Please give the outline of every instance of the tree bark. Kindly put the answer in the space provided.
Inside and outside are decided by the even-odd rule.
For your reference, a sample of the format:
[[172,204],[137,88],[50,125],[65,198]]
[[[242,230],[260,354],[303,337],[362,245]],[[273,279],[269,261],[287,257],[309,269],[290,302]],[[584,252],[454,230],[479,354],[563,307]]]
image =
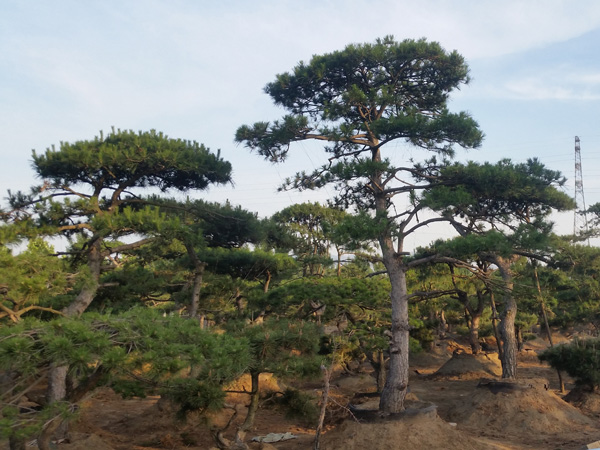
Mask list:
[[103,259],[101,251],[101,239],[97,239],[90,244],[89,251],[87,255],[88,261],[87,265],[90,273],[90,281],[86,283],[73,302],[65,308],[62,311],[65,316],[70,317],[80,316],[89,306],[95,297],[98,290],[100,277],[102,259]]
[[493,292],[490,292],[490,302],[492,310],[492,325],[494,333],[494,337],[495,337],[498,350],[499,359],[502,360],[503,356],[502,341],[501,343],[500,335],[497,324],[498,317],[495,300]]
[[[47,404],[65,400],[67,396],[67,378],[69,366],[65,365],[57,366],[53,364],[48,373],[48,385],[46,395]],[[48,450],[50,442],[54,434],[63,421],[58,418],[56,418],[46,425],[37,438],[39,450]],[[66,428],[64,431],[66,434]]]
[[481,315],[471,315],[471,322],[469,330],[469,338],[471,349],[473,354],[478,354],[481,350],[481,346],[479,342],[479,327]]
[[[67,317],[78,317],[87,309],[95,297],[98,290],[101,270],[102,257],[101,246],[102,240],[98,237],[90,244],[87,256],[89,260],[87,264],[90,274],[90,280],[83,287],[73,302],[61,311]],[[46,396],[47,404],[65,400],[67,396],[67,376],[69,367],[65,365],[58,366],[53,364],[50,368],[48,375],[48,386]],[[38,437],[41,447],[47,446],[56,428],[46,428]]]
[[378,361],[378,370],[376,371],[377,379],[377,392],[380,393],[382,392],[386,382],[386,375],[385,358],[384,353],[381,349],[377,351]]
[[245,419],[240,429],[244,431],[249,430],[252,426],[254,422],[256,414],[259,404],[259,380],[260,372],[250,371],[251,379],[251,384],[250,403],[248,407],[248,411]]
[[320,366],[323,373],[323,383],[322,402],[320,410],[320,413],[316,430],[313,449],[315,450],[320,450],[320,438],[324,423],[327,407],[330,386],[331,368],[327,368],[324,366]]
[[515,331],[515,322],[517,311],[517,305],[513,295],[513,281],[509,261],[500,257],[495,257],[493,262],[498,266],[503,282],[503,299],[504,307],[501,318],[499,330],[503,349],[501,358],[502,370],[502,378],[511,379],[515,379],[517,375],[517,341]]
[[263,292],[266,293],[268,292],[272,276],[271,272],[268,269],[266,272],[265,281],[263,287]]
[[438,320],[438,338],[441,339],[445,339],[446,335],[446,334],[449,330],[448,329],[448,324],[445,317],[445,313],[443,309],[439,311],[436,311],[436,316]]
[[515,332],[514,322],[516,315],[516,306],[513,299],[510,305],[506,305],[505,308],[506,308],[500,323],[500,333],[503,349],[501,361],[502,365],[502,378],[515,379],[517,371],[517,342]]
[[384,263],[388,271],[391,284],[391,293],[392,325],[389,351],[390,355],[389,364],[389,370],[385,385],[381,395],[379,408],[382,413],[387,414],[399,413],[404,410],[404,400],[407,392],[409,372],[409,334],[408,301],[405,270],[400,264],[395,253],[390,254],[389,249],[384,251]]
[[200,301],[200,295],[202,286],[205,264],[200,264],[195,270],[194,277],[192,295],[189,316],[190,314],[190,318],[198,318],[199,305]]
[[377,350],[373,351],[365,352],[366,357],[372,366],[374,371],[374,375],[376,380],[376,392],[380,394],[383,390],[385,385],[386,379],[386,361],[385,356],[383,350]]
[[66,384],[68,370],[68,366],[63,365],[57,366],[53,364],[48,373],[48,385],[46,393],[46,400],[48,404],[57,401],[65,400],[67,393],[67,382]]
[[194,267],[194,276],[192,294],[190,303],[189,314],[189,318],[197,318],[198,316],[200,294],[202,286],[203,276],[206,264],[199,259],[192,244],[186,241],[185,246],[188,255]]

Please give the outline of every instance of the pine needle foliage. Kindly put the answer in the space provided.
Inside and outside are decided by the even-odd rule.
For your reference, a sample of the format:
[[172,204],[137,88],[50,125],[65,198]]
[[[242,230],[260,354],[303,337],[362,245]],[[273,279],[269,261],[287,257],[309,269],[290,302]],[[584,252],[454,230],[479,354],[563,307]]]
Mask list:
[[[10,377],[11,383],[0,395],[2,414],[0,426],[6,435],[30,435],[40,431],[49,418],[67,418],[84,396],[99,386],[110,386],[125,397],[162,393],[179,403],[181,413],[193,410],[204,411],[221,407],[224,397],[223,386],[245,372],[250,364],[248,339],[201,330],[197,322],[174,316],[165,317],[153,310],[138,308],[118,316],[101,315],[88,313],[77,319],[62,318],[47,322],[26,318],[15,325],[0,328],[0,371]],[[50,369],[57,365],[68,366],[69,377],[75,387],[69,390],[64,400],[36,410],[22,411],[17,405],[31,387],[43,383]]]
[[574,378],[577,384],[586,387],[591,390],[599,389],[600,385],[600,338],[592,339],[576,339],[570,343],[556,346],[547,349],[539,355],[540,360],[546,361],[554,368],[560,371],[564,371]]

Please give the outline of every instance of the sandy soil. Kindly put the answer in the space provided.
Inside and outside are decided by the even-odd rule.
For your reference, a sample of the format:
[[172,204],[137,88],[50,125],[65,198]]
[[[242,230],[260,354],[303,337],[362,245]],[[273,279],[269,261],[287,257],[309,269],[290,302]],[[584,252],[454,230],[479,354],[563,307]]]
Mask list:
[[[600,440],[600,394],[578,394],[572,404],[565,401],[559,391],[556,372],[537,360],[536,351],[546,346],[542,341],[530,343],[519,359],[519,381],[506,385],[498,379],[500,364],[495,354],[473,357],[467,349],[451,341],[443,341],[431,352],[413,358],[407,413],[383,420],[372,409],[376,409],[375,382],[365,365],[353,375],[337,375],[332,381],[330,411],[327,428],[321,439],[321,448],[326,450],[450,449],[479,449],[502,450],[547,449],[580,450],[584,445]],[[80,417],[71,427],[71,442],[55,445],[58,450],[209,449],[216,446],[210,431],[211,426],[223,426],[233,412],[229,410],[204,418],[191,416],[186,423],[174,422],[172,410],[157,407],[157,398],[124,400],[107,389],[102,389],[82,405]],[[243,437],[250,449],[309,449],[313,447],[314,430],[286,417],[284,411],[273,402],[267,400],[258,412],[255,426]],[[250,441],[254,436],[290,432],[297,438],[265,445]],[[235,424],[241,422],[245,414],[244,395],[228,399],[238,404],[239,417],[224,434],[231,440]],[[320,392],[318,383],[304,384],[306,391],[318,397]],[[273,379],[264,384],[271,390],[280,389]],[[350,402],[353,406],[351,414],[347,407]],[[567,388],[573,386],[567,378]]]

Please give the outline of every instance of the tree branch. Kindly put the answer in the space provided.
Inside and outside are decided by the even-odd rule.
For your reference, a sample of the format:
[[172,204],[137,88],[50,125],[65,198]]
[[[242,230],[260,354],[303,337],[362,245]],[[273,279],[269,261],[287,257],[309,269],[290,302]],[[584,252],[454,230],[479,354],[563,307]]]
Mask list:
[[110,247],[105,245],[107,250],[104,252],[102,252],[104,256],[114,253],[118,253],[138,248],[142,246],[157,240],[156,236],[149,238],[143,239],[134,243],[126,244],[114,247]]

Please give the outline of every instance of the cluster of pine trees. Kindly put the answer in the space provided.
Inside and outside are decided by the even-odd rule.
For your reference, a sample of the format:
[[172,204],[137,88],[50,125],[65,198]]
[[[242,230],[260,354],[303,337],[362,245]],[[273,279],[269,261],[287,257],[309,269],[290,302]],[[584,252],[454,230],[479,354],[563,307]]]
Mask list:
[[[563,192],[564,177],[535,158],[520,164],[505,159],[494,163],[453,162],[455,147],[478,148],[484,135],[469,113],[448,111],[449,93],[469,82],[468,68],[462,56],[426,40],[398,42],[388,36],[371,44],[351,45],[340,51],[314,57],[267,85],[264,91],[288,113],[280,120],[240,126],[235,139],[272,163],[283,162],[298,140],[323,140],[327,163],[311,172],[300,172],[280,189],[317,189],[331,184],[337,194],[327,206],[314,203],[291,205],[271,217],[261,218],[243,207],[175,197],[231,182],[231,164],[199,143],[169,137],[155,131],[139,132],[115,130],[86,141],[63,143],[31,157],[36,176],[42,181],[28,192],[10,192],[0,215],[0,383],[1,431],[15,449],[22,448],[25,439],[37,436],[40,448],[47,448],[58,426],[73,416],[78,402],[99,386],[109,386],[126,397],[159,393],[174,401],[182,414],[222,407],[228,384],[246,373],[252,377],[250,404],[244,427],[250,427],[258,406],[259,374],[267,372],[290,377],[313,376],[333,361],[367,358],[374,366],[383,414],[402,412],[408,383],[409,354],[426,348],[450,330],[468,336],[473,353],[481,352],[481,338],[495,336],[505,378],[517,377],[517,352],[533,326],[566,326],[583,322],[595,327],[600,324],[600,250],[579,244],[588,236],[555,236],[549,214],[574,207],[573,200]],[[404,247],[405,239],[434,223],[443,223],[457,235],[409,253]],[[419,148],[422,159],[403,159],[399,141]],[[31,403],[29,394],[47,385],[45,396]],[[552,361],[568,361],[557,354]]]

